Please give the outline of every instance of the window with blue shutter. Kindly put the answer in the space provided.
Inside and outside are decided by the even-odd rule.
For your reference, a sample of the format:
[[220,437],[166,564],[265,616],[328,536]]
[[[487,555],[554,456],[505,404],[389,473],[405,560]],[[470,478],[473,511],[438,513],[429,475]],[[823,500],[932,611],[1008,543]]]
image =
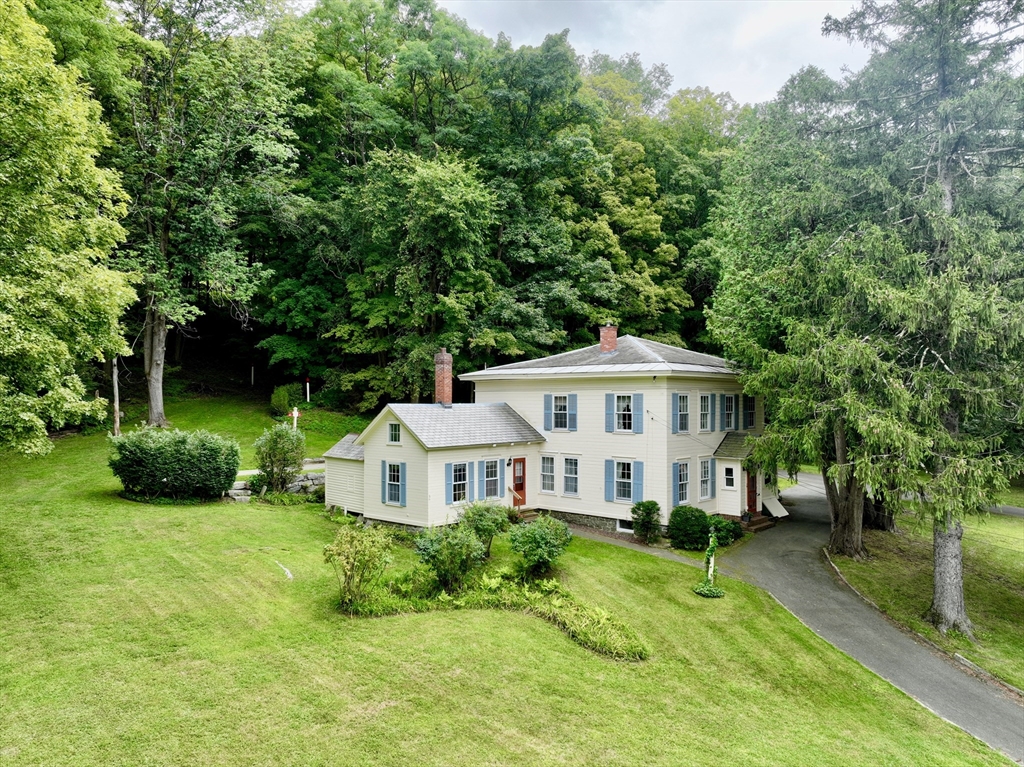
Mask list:
[[551,431],[553,427],[552,419],[553,419],[553,394],[544,394],[543,402],[544,406],[544,431]]
[[678,415],[679,411],[679,394],[673,392],[671,402],[671,415],[672,427],[671,432],[676,435],[679,431],[679,419]]
[[382,459],[381,464],[381,504],[387,504],[387,461]]
[[500,460],[498,461],[499,475],[499,489],[498,496],[504,499],[506,490],[505,483],[505,462]]
[[466,463],[467,471],[467,480],[468,502],[474,502],[476,498],[475,492],[474,475],[474,470],[475,464],[471,461]]
[[680,505],[679,488],[679,484],[678,480],[679,474],[679,469],[680,463],[672,463],[672,467],[670,481],[672,497],[672,504],[673,508]]
[[614,501],[615,463],[613,460],[605,460],[605,501],[610,502]]
[[477,497],[479,500],[483,500],[487,497],[486,492],[486,474],[485,461],[482,460],[478,462],[478,492]]
[[400,488],[399,507],[406,507],[406,463],[402,461],[399,465],[399,476]]
[[716,458],[710,458],[710,473],[711,487],[710,498],[716,498]]
[[720,397],[720,417],[719,422],[720,426],[720,430],[725,431],[728,427],[726,414],[727,408],[727,400],[729,399],[729,395],[723,394]]
[[577,394],[568,394],[568,431],[577,431]]
[[632,500],[634,504],[644,500],[643,491],[644,469],[644,463],[639,461],[634,461],[632,465]]
[[453,467],[452,463],[445,463],[445,505],[452,505],[454,501],[453,498]]
[[614,393],[606,393],[605,398],[605,432],[614,432],[615,428],[615,397]]
[[710,431],[716,431],[716,394],[712,393],[710,396]]
[[645,415],[643,393],[638,393],[633,395],[633,420],[632,427],[633,433],[639,434],[643,433]]

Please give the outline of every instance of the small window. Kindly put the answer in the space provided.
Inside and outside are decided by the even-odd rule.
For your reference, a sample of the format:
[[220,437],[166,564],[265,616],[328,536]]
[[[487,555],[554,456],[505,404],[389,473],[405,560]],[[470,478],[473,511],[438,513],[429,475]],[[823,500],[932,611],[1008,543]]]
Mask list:
[[710,395],[706,394],[702,394],[700,397],[700,431],[708,431],[710,427]]
[[494,498],[499,497],[498,464],[498,460],[489,460],[485,462],[485,498]]
[[631,432],[633,428],[632,395],[616,395],[616,430],[621,431],[627,431]]
[[397,423],[389,423],[389,438],[388,440],[389,444],[398,444],[401,440],[401,426]]
[[710,498],[711,477],[710,472],[710,460],[706,459],[700,461],[700,497],[702,501]]
[[623,533],[633,533],[634,529],[634,525],[632,520],[623,520],[619,519],[621,520],[616,520],[616,532]]
[[555,460],[553,456],[541,456],[541,490],[544,492],[554,492],[555,488],[555,470],[554,468]]
[[755,424],[756,416],[756,399],[752,396],[746,396],[744,403],[744,411],[745,429],[753,429]]
[[615,500],[632,501],[632,463],[628,461],[615,461]]
[[735,423],[735,418],[736,412],[735,403],[736,397],[733,395],[723,395],[724,422],[723,427],[726,430],[732,430],[736,428]]
[[689,463],[680,463],[678,466],[678,474],[677,478],[678,488],[678,497],[680,505],[688,502]]
[[733,467],[724,467],[724,484],[726,488],[735,488],[735,475]]
[[565,395],[555,395],[553,398],[553,428],[557,430],[568,430],[568,397]]
[[467,500],[467,490],[468,484],[467,463],[455,463],[452,466],[453,477],[452,494],[453,503],[462,502]]
[[689,432],[689,397],[685,394],[679,394],[678,399],[677,426],[679,432]]
[[387,486],[387,495],[389,504],[401,504],[401,475],[400,464],[396,463],[389,463],[387,466],[387,475],[388,479]]
[[579,458],[565,458],[563,474],[564,492],[567,495],[578,495],[578,484]]

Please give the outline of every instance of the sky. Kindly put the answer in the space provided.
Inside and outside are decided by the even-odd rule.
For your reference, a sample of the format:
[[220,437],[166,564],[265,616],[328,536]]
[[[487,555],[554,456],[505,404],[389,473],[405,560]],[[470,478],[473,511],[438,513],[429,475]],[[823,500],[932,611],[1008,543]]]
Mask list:
[[578,53],[589,54],[596,50],[616,57],[637,51],[645,66],[663,62],[674,77],[672,89],[705,86],[716,92],[728,92],[739,102],[755,103],[770,100],[790,76],[806,65],[816,65],[834,77],[841,77],[844,65],[856,71],[866,63],[869,54],[863,47],[820,35],[821,23],[827,14],[843,17],[855,4],[848,0],[437,0],[437,4],[465,19],[471,27],[494,39],[501,31],[510,37],[514,46],[540,44],[546,35],[570,28],[569,40]]

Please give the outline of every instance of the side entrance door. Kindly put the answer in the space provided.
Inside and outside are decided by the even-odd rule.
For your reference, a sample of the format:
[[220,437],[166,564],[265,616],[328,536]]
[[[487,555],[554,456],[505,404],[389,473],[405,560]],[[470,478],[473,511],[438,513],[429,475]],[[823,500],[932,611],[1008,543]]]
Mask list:
[[514,492],[513,499],[513,506],[516,507],[524,506],[526,502],[526,473],[525,469],[526,461],[525,457],[513,459],[513,484],[512,488]]

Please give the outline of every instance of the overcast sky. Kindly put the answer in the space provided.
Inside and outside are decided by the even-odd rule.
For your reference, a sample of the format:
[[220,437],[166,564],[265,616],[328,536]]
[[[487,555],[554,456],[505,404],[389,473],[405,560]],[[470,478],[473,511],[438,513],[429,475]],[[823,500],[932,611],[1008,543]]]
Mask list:
[[868,60],[865,48],[820,35],[821,24],[827,13],[843,17],[855,4],[848,0],[437,0],[437,4],[464,18],[470,26],[494,39],[502,31],[511,38],[514,46],[539,44],[547,34],[570,28],[569,40],[578,53],[589,54],[597,49],[614,57],[637,51],[646,66],[664,62],[674,77],[673,89],[706,86],[717,92],[729,91],[740,103],[770,100],[787,79],[801,67],[812,63],[837,78],[845,65],[857,70]]

